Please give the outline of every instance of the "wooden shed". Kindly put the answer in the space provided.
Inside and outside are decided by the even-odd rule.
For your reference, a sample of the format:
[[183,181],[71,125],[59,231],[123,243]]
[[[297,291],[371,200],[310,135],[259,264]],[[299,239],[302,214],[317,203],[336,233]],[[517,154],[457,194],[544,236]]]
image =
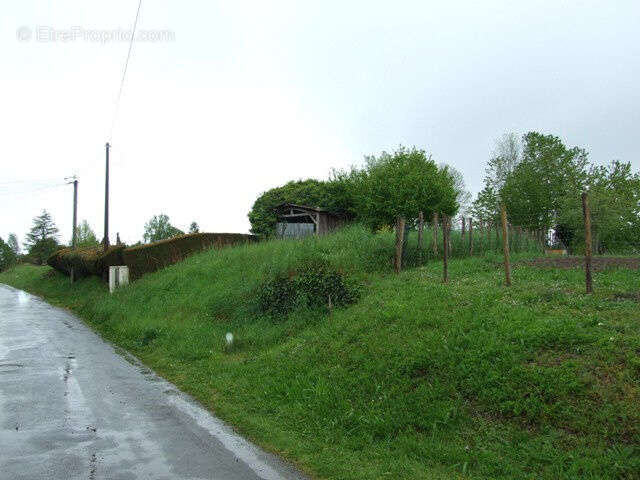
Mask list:
[[306,206],[289,203],[285,203],[278,206],[276,209],[278,220],[276,227],[276,235],[281,238],[300,238],[312,235],[324,235],[333,231],[343,226],[345,222],[343,218],[324,209],[317,207]]

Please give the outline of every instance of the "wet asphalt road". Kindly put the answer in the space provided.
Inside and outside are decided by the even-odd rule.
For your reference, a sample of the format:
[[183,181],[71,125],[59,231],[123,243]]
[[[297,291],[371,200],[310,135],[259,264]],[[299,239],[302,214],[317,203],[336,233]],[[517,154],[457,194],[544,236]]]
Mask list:
[[74,316],[24,292],[0,284],[0,480],[71,479],[226,479],[300,479],[304,477],[274,457],[251,445],[169,383],[161,379],[130,356],[118,353]]

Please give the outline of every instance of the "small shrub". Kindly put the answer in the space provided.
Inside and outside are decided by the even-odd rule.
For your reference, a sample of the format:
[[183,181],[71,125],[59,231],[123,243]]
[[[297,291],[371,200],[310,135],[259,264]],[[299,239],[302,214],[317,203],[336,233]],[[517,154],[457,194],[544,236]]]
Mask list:
[[345,278],[344,274],[332,268],[323,261],[311,261],[303,264],[298,269],[287,276],[279,275],[272,279],[268,280],[261,285],[258,295],[258,303],[260,311],[273,316],[280,315],[285,315],[298,308],[325,309],[343,306],[355,302],[359,295],[357,286]]

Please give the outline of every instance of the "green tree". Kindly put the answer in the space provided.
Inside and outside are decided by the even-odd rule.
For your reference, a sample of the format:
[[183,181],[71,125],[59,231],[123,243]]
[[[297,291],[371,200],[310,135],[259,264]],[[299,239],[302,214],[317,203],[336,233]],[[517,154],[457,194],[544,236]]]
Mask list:
[[491,158],[489,160],[485,172],[485,185],[491,187],[495,192],[499,192],[504,185],[506,180],[515,169],[520,162],[522,157],[522,143],[515,133],[510,132],[504,134],[501,138],[496,141],[496,146]]
[[197,222],[193,221],[190,225],[189,232],[191,234],[195,233],[199,233],[199,226]]
[[20,253],[20,246],[17,235],[14,233],[10,233],[7,240],[7,244],[12,250],[17,257]]
[[145,243],[150,243],[184,234],[184,232],[171,225],[169,218],[166,214],[161,214],[159,215],[155,215],[145,224],[144,231],[144,236],[143,236]]
[[511,223],[530,229],[546,232],[555,225],[567,195],[579,195],[587,180],[587,152],[577,147],[567,148],[558,137],[551,135],[544,135],[537,132],[529,132],[523,138],[524,147],[521,160],[506,178],[499,194],[501,200],[505,203]]
[[58,230],[50,214],[45,209],[42,214],[34,218],[32,227],[30,231],[26,236],[25,245],[34,262],[40,264],[45,263],[49,256],[55,252],[58,247]]
[[428,217],[435,212],[451,216],[457,212],[458,208],[455,179],[447,166],[439,168],[425,152],[414,147],[410,149],[401,146],[392,154],[384,152],[377,157],[373,156],[367,157],[364,174],[356,185],[358,192],[358,211],[362,213],[362,217],[372,228],[395,225],[396,235],[396,249],[394,261],[396,271],[400,270],[403,246],[404,226],[407,221],[413,222],[422,211]]
[[34,244],[30,246],[29,251],[29,255],[34,263],[39,264],[44,264],[50,256],[58,250],[60,246],[55,238],[49,237],[38,241]]
[[499,205],[499,195],[491,184],[486,184],[484,188],[478,194],[472,205],[471,212],[473,217],[478,221],[492,225],[497,223],[500,214]]
[[77,228],[77,247],[85,247],[98,246],[100,243],[97,238],[95,232],[91,228],[86,219],[80,222]]
[[17,256],[13,249],[0,237],[0,271],[4,270],[15,264],[17,260]]
[[[594,166],[589,169],[587,184],[591,217],[594,252],[609,253],[620,252],[637,253],[640,249],[640,174],[632,172],[631,164],[613,160],[608,166]],[[581,249],[584,245],[584,225],[580,193],[565,196],[555,233],[566,246]]]
[[57,245],[58,229],[52,219],[51,215],[45,210],[43,210],[41,215],[33,219],[33,224],[31,230],[26,236],[25,245],[29,251],[39,242],[51,239],[56,240]]

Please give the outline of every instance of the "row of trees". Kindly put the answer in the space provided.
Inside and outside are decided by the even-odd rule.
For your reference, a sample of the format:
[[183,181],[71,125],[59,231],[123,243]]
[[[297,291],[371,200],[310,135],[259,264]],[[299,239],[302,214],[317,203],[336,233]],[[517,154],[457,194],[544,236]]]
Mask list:
[[468,197],[461,174],[450,166],[438,165],[423,149],[399,147],[395,152],[366,157],[364,166],[359,168],[353,167],[348,171],[334,171],[329,181],[308,180],[288,183],[263,193],[255,202],[249,216],[252,233],[264,239],[274,235],[277,218],[274,207],[286,202],[319,206],[351,220],[362,222],[374,229],[385,227],[395,227],[397,245],[394,261],[396,270],[400,270],[406,225],[418,225],[419,219],[448,218],[455,215],[461,205]]
[[513,134],[506,134],[499,140],[495,154],[490,160],[487,167],[484,187],[475,200],[470,213],[475,219],[493,226],[499,223],[500,204],[504,203],[507,209],[510,223],[538,233],[546,240],[550,232],[554,233],[553,241],[575,249],[581,248],[584,237],[580,195],[582,191],[589,191],[596,251],[601,252],[637,248],[640,231],[640,175],[632,172],[631,164],[615,161],[606,166],[594,166],[589,163],[587,153],[583,148],[565,146],[558,137],[531,131],[520,138]]

